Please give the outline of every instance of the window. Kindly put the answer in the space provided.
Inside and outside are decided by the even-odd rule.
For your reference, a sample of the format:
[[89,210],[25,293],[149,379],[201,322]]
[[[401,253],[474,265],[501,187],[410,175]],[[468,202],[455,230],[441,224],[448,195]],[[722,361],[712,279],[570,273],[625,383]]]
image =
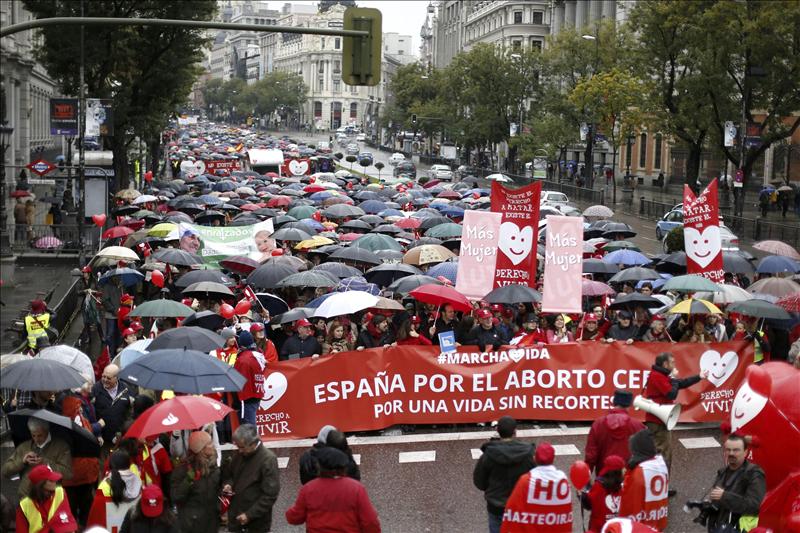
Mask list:
[[318,73],[320,74],[324,74],[324,63],[323,61],[319,61],[318,64]]
[[514,24],[521,24],[522,22],[523,16],[523,12],[521,11],[514,11],[513,14],[513,18]]
[[334,80],[333,81],[333,92],[335,93],[339,93],[341,89],[341,80],[336,79]]
[[535,24],[543,24],[543,12],[539,11],[535,11],[533,12],[532,23]]
[[324,78],[320,77],[319,79],[318,77],[318,91],[323,91],[325,90],[324,83]]
[[522,42],[518,40],[514,40],[513,42],[512,40],[512,49],[515,51],[520,51],[522,47]]
[[339,51],[341,42],[340,38],[336,37],[334,41],[334,48]]
[[321,49],[325,49],[326,42],[325,37],[321,37]]
[[626,148],[626,167],[630,168],[632,163],[632,144],[628,144]]
[[317,117],[321,117],[322,115],[322,102],[318,101],[314,101],[314,116]]
[[542,41],[533,39],[530,41],[531,49],[534,49],[540,51],[542,50]]
[[334,74],[338,74],[341,72],[340,61],[338,60],[334,60],[333,65],[333,70]]
[[639,157],[639,168],[646,168],[647,139],[647,134],[642,132],[640,136]]
[[654,156],[654,162],[653,167],[656,169],[661,169],[662,155],[662,136],[659,132],[655,137]]
[[350,104],[350,118],[353,119],[357,118],[357,112],[358,104],[354,102]]

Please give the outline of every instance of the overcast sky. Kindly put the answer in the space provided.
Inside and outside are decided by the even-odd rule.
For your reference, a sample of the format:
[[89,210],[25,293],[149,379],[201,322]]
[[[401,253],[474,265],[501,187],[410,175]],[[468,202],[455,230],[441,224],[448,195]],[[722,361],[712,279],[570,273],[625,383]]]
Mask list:
[[[415,56],[419,55],[420,38],[419,36],[421,27],[425,20],[427,13],[427,7],[429,3],[427,0],[357,0],[357,6],[362,7],[379,8],[383,15],[383,32],[394,32],[413,36],[413,52]],[[302,0],[291,2],[297,4],[307,4],[318,5],[318,0]],[[284,2],[271,0],[269,5],[273,9],[280,9]]]

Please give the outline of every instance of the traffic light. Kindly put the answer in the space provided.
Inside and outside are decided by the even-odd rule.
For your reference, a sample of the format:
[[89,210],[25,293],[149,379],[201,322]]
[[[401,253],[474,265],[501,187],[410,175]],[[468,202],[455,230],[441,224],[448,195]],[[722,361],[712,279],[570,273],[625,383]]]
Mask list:
[[342,79],[345,84],[352,85],[373,86],[379,84],[381,77],[382,37],[382,14],[378,9],[349,7],[344,14],[343,29],[367,31],[371,34],[367,38],[345,36],[343,41],[342,56]]
[[411,117],[411,121],[412,125],[416,125],[417,123],[417,116],[416,114],[412,114]]

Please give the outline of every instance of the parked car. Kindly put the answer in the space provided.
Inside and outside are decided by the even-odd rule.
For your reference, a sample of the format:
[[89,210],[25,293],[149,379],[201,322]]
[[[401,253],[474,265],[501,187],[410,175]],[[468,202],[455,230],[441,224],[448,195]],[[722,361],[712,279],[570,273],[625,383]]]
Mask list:
[[430,167],[429,173],[429,177],[432,179],[438,179],[444,181],[453,181],[453,174],[451,169],[448,165],[440,164],[435,164]]
[[567,195],[561,192],[555,191],[548,191],[546,190],[541,192],[540,201],[540,205],[546,205],[555,207],[559,205],[565,205],[569,203],[569,199]]
[[359,153],[359,147],[356,143],[351,143],[347,145],[346,150],[346,155],[358,155]]
[[396,177],[400,175],[408,175],[415,179],[417,175],[417,171],[416,167],[412,162],[408,161],[404,161],[396,165],[392,174]]
[[403,153],[395,152],[390,156],[389,161],[390,166],[394,166],[400,163],[405,161],[405,157]]
[[366,141],[366,135],[363,133],[361,133],[356,136],[356,141],[361,142]]
[[374,160],[373,155],[371,152],[362,152],[358,154],[358,161],[360,165],[364,166],[362,162],[365,160],[369,163],[365,166],[369,166],[372,165]]
[[666,234],[674,228],[683,226],[683,212],[679,209],[675,209],[666,213],[656,224],[655,235],[658,240],[662,240]]

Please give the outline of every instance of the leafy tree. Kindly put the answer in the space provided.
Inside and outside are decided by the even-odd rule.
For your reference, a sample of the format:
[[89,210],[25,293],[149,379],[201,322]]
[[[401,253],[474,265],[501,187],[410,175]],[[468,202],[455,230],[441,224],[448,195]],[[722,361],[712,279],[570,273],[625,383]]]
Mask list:
[[685,247],[683,227],[676,227],[669,231],[666,237],[666,253],[671,253],[679,251],[684,251]]
[[[158,161],[160,133],[166,125],[171,113],[185,101],[199,72],[197,65],[202,58],[202,47],[208,43],[201,30],[179,27],[142,26],[138,27],[94,26],[85,29],[85,80],[87,97],[113,99],[114,135],[104,140],[114,153],[115,190],[128,181],[128,146],[137,135],[145,139],[150,149],[153,160]],[[80,17],[82,4],[85,16],[96,17],[210,20],[216,11],[216,3],[212,0],[185,0],[178,2],[158,2],[151,0],[118,0],[102,2],[78,2],[67,0],[23,0],[25,7],[35,18]],[[80,47],[77,29],[54,26],[41,29],[42,45],[37,50],[37,56],[65,94],[77,95],[79,91],[79,67]]]
[[232,99],[238,109],[256,115],[270,115],[282,108],[297,109],[301,107],[306,100],[308,89],[305,85],[302,77],[298,75],[281,71],[276,71],[266,74],[262,79],[251,85],[244,85]]

